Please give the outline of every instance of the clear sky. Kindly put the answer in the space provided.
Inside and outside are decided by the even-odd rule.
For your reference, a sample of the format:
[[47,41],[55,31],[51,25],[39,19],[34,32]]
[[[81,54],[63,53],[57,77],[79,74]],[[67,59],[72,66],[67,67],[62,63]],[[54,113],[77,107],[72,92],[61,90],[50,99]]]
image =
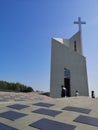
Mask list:
[[49,91],[50,85],[50,69],[51,47],[51,38],[54,37],[65,38],[69,38],[78,31],[78,26],[73,24],[73,21],[77,21],[79,15],[83,21],[86,21],[87,25],[82,25],[82,29],[83,47],[84,56],[86,56],[87,63],[88,81],[90,91],[94,90],[96,95],[98,96],[98,0],[0,0],[0,80],[11,82],[19,82],[26,85],[31,86],[35,90]]

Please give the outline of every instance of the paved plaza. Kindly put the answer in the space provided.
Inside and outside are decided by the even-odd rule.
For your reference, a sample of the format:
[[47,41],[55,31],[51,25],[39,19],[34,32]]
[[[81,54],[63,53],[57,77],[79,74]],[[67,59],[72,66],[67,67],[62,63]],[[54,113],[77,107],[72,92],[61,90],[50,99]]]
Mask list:
[[93,99],[89,97],[82,97],[84,96],[65,98],[58,98],[54,99],[47,96],[36,93],[35,92],[31,93],[25,93],[5,92],[0,92],[0,130],[84,130],[82,129],[89,130],[98,130],[98,99]]

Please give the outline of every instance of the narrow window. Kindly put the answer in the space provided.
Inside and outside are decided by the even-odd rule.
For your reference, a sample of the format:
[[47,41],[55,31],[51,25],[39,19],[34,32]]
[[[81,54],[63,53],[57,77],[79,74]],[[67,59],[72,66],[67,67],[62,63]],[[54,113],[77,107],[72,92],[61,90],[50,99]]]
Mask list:
[[77,48],[76,41],[74,41],[74,51],[77,51]]
[[69,78],[70,76],[70,70],[69,70],[65,68],[64,69],[64,78]]

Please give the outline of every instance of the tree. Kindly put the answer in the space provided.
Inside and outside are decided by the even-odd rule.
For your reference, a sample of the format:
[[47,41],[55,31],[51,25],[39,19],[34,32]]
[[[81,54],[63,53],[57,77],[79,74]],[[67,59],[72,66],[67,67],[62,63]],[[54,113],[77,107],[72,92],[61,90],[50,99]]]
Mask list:
[[16,83],[11,83],[4,81],[0,81],[0,89],[3,90],[8,90],[20,92],[32,92],[35,91],[31,88],[33,87],[29,87],[18,82]]

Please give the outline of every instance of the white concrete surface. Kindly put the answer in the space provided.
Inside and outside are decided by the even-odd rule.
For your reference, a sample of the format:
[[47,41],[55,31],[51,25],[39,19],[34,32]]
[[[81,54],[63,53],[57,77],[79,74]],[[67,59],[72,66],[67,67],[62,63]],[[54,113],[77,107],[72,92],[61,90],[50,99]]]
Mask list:
[[[64,68],[70,70],[70,86],[71,96],[73,96],[75,95],[75,91],[78,90],[80,95],[83,96],[88,96],[88,83],[87,74],[86,63],[86,59],[82,54],[82,47],[81,38],[81,34],[82,33],[78,32],[76,34],[69,39],[53,38],[52,41],[51,58],[51,65],[50,88],[50,96],[56,98],[62,97],[61,96],[61,85],[64,85]],[[77,51],[74,51],[74,41],[76,41],[76,43]]]

